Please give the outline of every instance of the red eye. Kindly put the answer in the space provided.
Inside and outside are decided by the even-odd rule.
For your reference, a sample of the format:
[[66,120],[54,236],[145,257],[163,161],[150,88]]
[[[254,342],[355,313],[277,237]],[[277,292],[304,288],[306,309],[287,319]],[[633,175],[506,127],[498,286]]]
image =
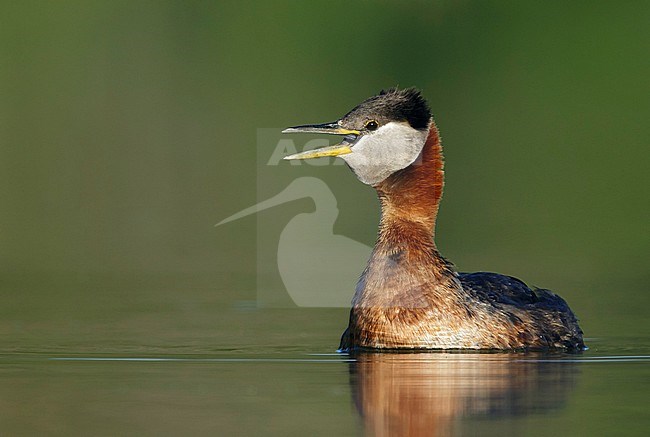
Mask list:
[[374,120],[370,120],[372,121],[368,121],[365,125],[365,128],[370,131],[373,131],[377,129],[378,127],[378,123]]

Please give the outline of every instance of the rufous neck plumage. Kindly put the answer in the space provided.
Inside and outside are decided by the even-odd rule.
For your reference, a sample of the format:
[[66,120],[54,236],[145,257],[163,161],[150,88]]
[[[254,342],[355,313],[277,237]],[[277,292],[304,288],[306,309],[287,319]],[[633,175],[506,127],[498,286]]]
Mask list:
[[438,208],[442,196],[444,180],[442,148],[438,130],[433,120],[431,120],[427,139],[420,155],[417,160],[407,167],[393,174],[375,186],[381,203],[382,213],[380,228],[380,239],[385,238],[391,239],[400,235],[404,235],[416,241],[426,244],[430,241],[434,248],[433,237]]

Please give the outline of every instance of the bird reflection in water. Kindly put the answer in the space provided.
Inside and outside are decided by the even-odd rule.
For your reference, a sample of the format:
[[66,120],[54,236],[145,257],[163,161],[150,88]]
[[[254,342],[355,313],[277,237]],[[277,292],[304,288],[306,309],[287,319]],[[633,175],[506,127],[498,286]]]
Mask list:
[[554,410],[562,408],[579,374],[575,364],[564,360],[555,363],[552,357],[534,354],[426,353],[366,353],[354,354],[355,359],[350,365],[350,381],[355,405],[363,420],[367,435],[432,436],[444,436],[457,433],[462,426],[463,419],[475,418],[500,419]]

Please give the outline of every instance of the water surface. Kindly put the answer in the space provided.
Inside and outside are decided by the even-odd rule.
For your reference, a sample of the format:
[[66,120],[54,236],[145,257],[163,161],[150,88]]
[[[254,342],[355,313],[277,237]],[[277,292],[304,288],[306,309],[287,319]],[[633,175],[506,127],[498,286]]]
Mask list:
[[554,428],[565,435],[642,435],[650,424],[647,410],[650,375],[650,355],[647,345],[636,340],[627,344],[607,339],[590,339],[591,349],[582,354],[368,353],[353,356],[335,353],[329,348],[263,346],[256,348],[197,350],[193,353],[162,348],[118,353],[7,351],[0,356],[0,421],[3,434],[14,435],[421,435],[546,435]]

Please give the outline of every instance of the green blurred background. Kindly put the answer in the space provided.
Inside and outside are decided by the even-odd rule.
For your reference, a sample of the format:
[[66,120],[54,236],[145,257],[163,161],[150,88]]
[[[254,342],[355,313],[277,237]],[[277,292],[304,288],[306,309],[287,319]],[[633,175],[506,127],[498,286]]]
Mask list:
[[[256,218],[252,216],[221,229],[212,225],[256,202],[256,129],[330,121],[382,88],[396,85],[421,87],[431,104],[445,145],[447,183],[437,229],[438,248],[463,271],[488,270],[519,276],[530,284],[552,288],[566,298],[579,316],[587,337],[648,336],[648,256],[650,247],[648,187],[649,89],[648,2],[325,1],[321,2],[85,1],[3,3],[0,25],[0,328],[4,351],[159,351],[177,347],[184,352],[250,345],[322,345],[333,349],[346,322],[345,309],[256,309],[256,241]],[[345,167],[334,166],[327,182],[336,195],[340,214],[334,231],[371,245],[377,232],[378,204],[371,189],[360,184]],[[257,219],[284,223],[297,213],[314,210],[307,199],[262,213]],[[277,167],[278,174],[292,173],[293,166]]]

